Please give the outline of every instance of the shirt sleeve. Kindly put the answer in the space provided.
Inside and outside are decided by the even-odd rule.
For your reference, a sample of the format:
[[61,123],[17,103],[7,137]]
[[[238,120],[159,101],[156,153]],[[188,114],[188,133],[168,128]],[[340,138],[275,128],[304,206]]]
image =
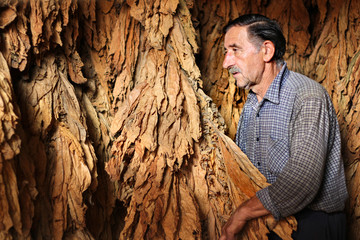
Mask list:
[[273,215],[277,219],[291,215],[301,210],[313,201],[321,185],[324,173],[329,135],[329,127],[330,123],[328,109],[328,105],[325,98],[315,97],[309,97],[301,101],[297,111],[293,112],[295,119],[290,140],[290,156],[282,171],[273,184],[257,192],[257,196],[263,204]]

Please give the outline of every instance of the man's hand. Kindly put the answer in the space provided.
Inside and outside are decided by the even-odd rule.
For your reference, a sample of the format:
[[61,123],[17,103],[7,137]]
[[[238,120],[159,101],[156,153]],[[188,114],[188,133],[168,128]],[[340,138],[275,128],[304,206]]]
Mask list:
[[245,225],[247,221],[243,215],[242,215],[240,207],[239,207],[229,219],[226,224],[222,227],[222,231],[221,236],[219,240],[232,240],[236,239],[236,234],[240,232],[243,228]]
[[224,226],[223,225],[221,236],[219,240],[234,240],[236,236],[244,227],[247,221],[255,218],[267,215],[270,213],[262,204],[258,198],[255,196],[249,200],[240,205],[235,211]]

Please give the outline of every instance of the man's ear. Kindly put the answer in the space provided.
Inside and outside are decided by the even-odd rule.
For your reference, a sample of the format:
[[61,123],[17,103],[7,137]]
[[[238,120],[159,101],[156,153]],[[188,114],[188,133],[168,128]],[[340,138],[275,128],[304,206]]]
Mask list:
[[262,45],[263,56],[263,60],[266,62],[270,62],[273,57],[275,53],[275,48],[274,44],[270,41],[269,40],[265,40]]

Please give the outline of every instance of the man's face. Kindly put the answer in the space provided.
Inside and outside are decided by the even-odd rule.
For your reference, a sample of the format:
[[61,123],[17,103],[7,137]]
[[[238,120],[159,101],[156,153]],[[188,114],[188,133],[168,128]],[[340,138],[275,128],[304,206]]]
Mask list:
[[236,83],[238,87],[247,89],[251,89],[255,86],[260,83],[264,69],[264,62],[262,56],[262,52],[249,40],[246,26],[234,26],[229,29],[225,35],[224,44],[226,54],[223,63],[223,68],[227,68],[236,80]]

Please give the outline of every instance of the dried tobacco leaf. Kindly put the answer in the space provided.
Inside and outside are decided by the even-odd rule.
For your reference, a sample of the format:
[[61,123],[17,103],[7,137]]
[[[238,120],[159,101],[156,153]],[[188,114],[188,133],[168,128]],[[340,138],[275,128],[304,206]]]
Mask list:
[[20,152],[20,145],[21,141],[18,135],[15,131],[18,123],[18,116],[16,112],[16,107],[14,103],[14,94],[12,86],[10,72],[2,53],[0,53],[0,197],[0,237],[3,239],[12,239],[9,231],[12,227],[20,236],[22,233],[22,227],[20,207],[19,201],[18,180],[16,175],[15,162],[15,158]]

